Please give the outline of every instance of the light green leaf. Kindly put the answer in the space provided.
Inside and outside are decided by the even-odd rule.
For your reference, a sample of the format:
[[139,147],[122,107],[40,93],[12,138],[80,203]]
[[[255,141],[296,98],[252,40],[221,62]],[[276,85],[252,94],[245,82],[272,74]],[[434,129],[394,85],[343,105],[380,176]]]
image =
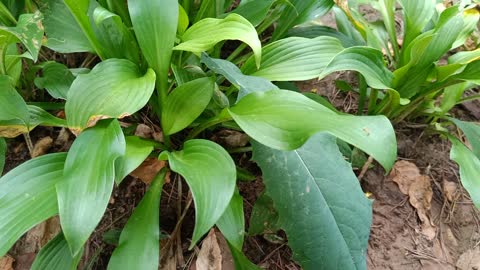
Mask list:
[[32,265],[31,270],[76,270],[79,262],[83,254],[81,252],[77,255],[73,257],[69,249],[68,244],[64,237],[63,233],[59,233],[56,237],[47,243],[40,251],[37,255]]
[[285,8],[282,12],[282,16],[279,18],[278,23],[272,35],[272,40],[277,40],[283,37],[286,32],[295,26],[311,20],[317,17],[319,17],[326,13],[334,6],[335,2],[332,0],[289,0],[289,3],[284,3]]
[[469,83],[465,82],[463,83],[462,83],[446,87],[443,91],[443,95],[442,95],[440,107],[442,115],[443,114],[445,114],[449,112],[461,99],[463,95],[463,94],[468,88]]
[[324,69],[333,57],[343,49],[339,40],[335,38],[326,36],[322,36],[314,39],[310,39],[297,37],[286,38],[269,44],[263,48],[262,62],[260,67],[257,71],[252,58],[249,58],[242,67],[242,73],[265,78],[272,81],[299,81],[312,79],[317,77]]
[[168,84],[167,80],[172,52],[176,36],[179,12],[178,0],[128,0],[128,7],[135,34],[143,54],[149,65],[155,72],[164,88],[166,89]]
[[239,6],[235,9],[230,12],[235,13],[240,15],[249,21],[252,25],[257,26],[264,20],[273,4],[277,0],[255,0],[251,1],[242,1]]
[[141,74],[139,68],[133,63],[124,59],[110,59],[97,64],[90,73],[78,76],[74,81],[68,93],[65,109],[68,124],[70,128],[81,130],[93,124],[97,120],[103,118],[121,118],[132,114],[141,109],[148,101],[153,92],[155,84],[155,73],[150,68],[145,74]]
[[121,183],[125,177],[141,165],[144,160],[148,157],[153,150],[153,145],[151,142],[143,140],[139,137],[135,136],[127,136],[125,138],[126,146],[125,155],[117,160],[115,167],[115,181],[118,186]]
[[151,270],[158,270],[160,247],[159,210],[161,193],[166,173],[165,167],[155,178],[147,192],[133,212],[121,233],[118,246],[114,251],[109,262],[107,270],[119,270],[123,269],[128,270],[134,269]]
[[212,97],[215,83],[213,78],[204,77],[206,78],[201,78],[185,83],[173,90],[166,99],[166,104],[162,111],[162,122],[163,132],[168,135],[173,134],[182,130],[192,123],[206,108]]
[[449,120],[453,122],[456,126],[462,130],[472,147],[472,151],[475,155],[476,157],[480,159],[480,127],[477,123],[460,121],[460,120],[453,118],[449,118]]
[[35,85],[43,90],[45,88],[51,96],[57,99],[62,99],[66,100],[69,89],[73,82],[75,78],[72,73],[65,65],[56,62],[52,62],[45,65],[42,70],[42,77],[35,78]]
[[6,156],[7,150],[7,146],[6,142],[4,138],[0,137],[0,177],[3,173],[3,171],[5,163]]
[[234,162],[226,150],[217,144],[211,141],[195,139],[186,142],[182,151],[168,153],[168,158],[171,169],[184,177],[190,187],[195,205],[195,226],[190,247],[193,247],[200,239],[220,218],[227,208],[234,193],[236,181],[236,171]]
[[235,121],[249,136],[263,144],[272,148],[282,150],[292,150],[300,147],[314,134],[322,131],[328,132],[345,141],[359,148],[375,158],[387,171],[392,167],[396,157],[396,140],[392,126],[385,116],[363,116],[339,115],[329,109],[299,93],[285,90],[276,90],[249,94],[228,110]]
[[211,58],[206,54],[202,54],[201,61],[210,69],[216,73],[222,75],[229,81],[239,89],[239,93],[237,99],[237,101],[244,97],[246,95],[253,92],[274,90],[279,88],[269,81],[265,79],[258,77],[245,75],[241,72],[239,68],[232,63],[226,60],[220,59]]
[[452,146],[450,154],[450,158],[454,161],[459,164],[460,170],[460,178],[463,186],[468,192],[474,204],[478,208],[480,208],[480,184],[478,176],[478,172],[480,171],[480,162],[479,158],[475,155],[462,143],[457,139],[451,136],[449,136],[450,141],[452,142]]
[[0,221],[0,256],[4,256],[11,247],[24,233],[37,224],[57,214],[58,212],[55,188],[55,184],[61,180],[64,164],[66,157],[66,153],[57,153],[42,156],[28,161],[17,167],[5,175],[0,180],[0,216],[2,217]]
[[200,21],[195,24],[188,29],[181,38],[183,42],[173,48],[176,50],[188,51],[199,54],[213,48],[218,42],[226,40],[239,40],[249,45],[253,49],[256,65],[259,66],[261,61],[262,53],[261,43],[257,35],[256,29],[254,27],[248,20],[237,14],[231,14],[223,19],[208,18]]
[[245,231],[245,224],[243,206],[243,199],[237,190],[236,190],[228,206],[220,218],[216,223],[217,226],[220,230],[227,241],[236,249],[241,251],[243,246]]
[[365,42],[358,42],[357,40],[353,39],[345,34],[336,30],[336,29],[327,26],[319,25],[304,26],[296,27],[292,29],[288,32],[288,36],[292,37],[292,36],[308,38],[312,39],[321,36],[329,36],[338,39],[344,48],[355,46],[360,46],[365,45]]
[[465,66],[465,67],[462,72],[461,72],[450,77],[448,78],[451,80],[458,80],[470,82],[477,84],[477,85],[480,84],[480,61],[474,61]]
[[28,108],[25,102],[22,97],[11,84],[12,83],[9,76],[4,75],[0,75],[0,104],[3,104],[0,108],[0,121],[12,120],[16,119],[20,120],[22,124],[29,125],[29,117]]
[[392,88],[393,74],[388,70],[381,51],[368,47],[351,47],[343,50],[335,56],[320,74],[319,79],[321,79],[331,73],[339,71],[352,70],[359,72],[364,76],[368,85],[374,88],[381,89],[388,89]]
[[65,4],[63,0],[44,0],[40,5],[40,9],[44,15],[45,18],[43,22],[45,27],[45,31],[47,36],[47,47],[55,51],[62,53],[85,52],[94,52],[94,49],[68,8]]
[[421,34],[423,30],[429,22],[433,16],[435,11],[435,0],[426,0],[422,1],[412,0],[400,0],[399,2],[403,9],[405,21],[405,26],[403,46],[405,49],[409,45],[411,41]]
[[287,234],[295,259],[301,264],[304,269],[366,269],[366,256],[368,240],[372,221],[372,203],[366,198],[352,169],[339,151],[334,137],[323,132],[312,137],[302,148],[289,152],[274,150],[258,143],[253,143],[253,158],[259,165],[262,170],[267,193],[272,198],[279,213],[280,223]]
[[184,9],[180,4],[179,7],[179,18],[178,20],[177,33],[182,36],[188,27],[190,22],[189,19],[188,15]]
[[61,225],[73,256],[78,254],[82,247],[101,219],[108,204],[115,179],[115,163],[117,159],[125,154],[125,140],[118,121],[114,119],[100,121],[95,127],[87,129],[80,134],[74,142],[67,156],[63,173],[63,180],[56,185],[57,194]]
[[41,46],[44,33],[44,28],[42,24],[43,15],[38,11],[33,14],[24,14],[20,15],[19,21],[15,27],[10,27],[0,26],[0,34],[12,35],[19,41],[23,44],[30,54],[29,58],[35,61],[37,61],[38,56]]

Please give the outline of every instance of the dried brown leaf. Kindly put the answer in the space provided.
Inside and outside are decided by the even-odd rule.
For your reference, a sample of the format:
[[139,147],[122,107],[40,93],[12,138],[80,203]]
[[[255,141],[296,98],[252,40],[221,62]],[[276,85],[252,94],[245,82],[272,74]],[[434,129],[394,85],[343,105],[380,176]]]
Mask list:
[[408,161],[401,160],[396,162],[390,174],[391,179],[398,184],[400,190],[403,194],[408,195],[409,193],[410,187],[416,180],[421,174],[418,168],[415,164]]
[[457,199],[459,194],[457,192],[457,183],[445,180],[444,180],[442,184],[443,193],[449,202],[453,202]]
[[136,128],[135,133],[134,135],[139,137],[148,139],[152,138],[153,130],[148,126],[144,124],[139,124]]
[[477,248],[468,250],[461,255],[457,261],[456,265],[457,269],[461,270],[465,270],[480,269],[480,249],[478,246]]
[[230,250],[226,241],[220,232],[217,232],[212,228],[207,237],[203,240],[201,249],[197,257],[196,264],[196,270],[235,270],[233,259]]
[[223,130],[218,133],[219,139],[221,143],[222,144],[230,148],[243,147],[247,145],[249,141],[249,136],[243,133],[237,131],[229,130]]
[[6,255],[0,258],[0,270],[14,270],[13,265],[13,264],[15,261],[13,258],[8,255]]
[[48,136],[41,139],[35,143],[32,153],[32,158],[33,158],[46,154],[48,151],[53,145],[53,139],[50,137]]
[[59,133],[59,134],[56,139],[54,143],[55,145],[62,146],[66,145],[69,141],[70,137],[70,133],[69,132],[66,128],[62,128]]
[[[133,171],[130,175],[139,179],[145,183],[150,184],[161,169],[166,166],[166,162],[164,161],[159,160],[155,158],[147,158],[138,168]],[[166,179],[168,179],[170,175],[167,175]]]
[[431,203],[433,195],[430,178],[422,175],[417,177],[415,181],[410,185],[409,192],[409,199],[410,203],[417,211],[419,217],[422,222],[422,233],[430,240],[434,240],[436,233],[436,229],[434,225],[431,221],[429,217],[430,215]]

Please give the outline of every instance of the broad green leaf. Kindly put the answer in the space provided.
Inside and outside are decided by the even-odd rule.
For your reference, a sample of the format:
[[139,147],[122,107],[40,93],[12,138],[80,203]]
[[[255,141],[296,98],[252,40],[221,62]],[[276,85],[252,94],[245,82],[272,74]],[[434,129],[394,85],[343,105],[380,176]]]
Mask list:
[[184,177],[190,187],[195,205],[195,226],[190,247],[193,247],[200,239],[220,218],[228,206],[234,193],[236,182],[236,172],[235,165],[232,159],[225,149],[211,141],[196,139],[187,141],[184,145],[183,150],[175,152],[168,153],[168,158],[171,169]]
[[83,131],[74,142],[67,156],[63,173],[63,180],[56,185],[58,203],[61,225],[73,256],[77,255],[88,238],[100,221],[108,204],[113,187],[115,176],[115,163],[117,159],[125,154],[125,140],[118,121],[114,119],[99,121],[96,126]]
[[155,73],[150,69],[143,75],[134,63],[124,59],[110,59],[97,64],[90,73],[78,76],[74,81],[68,93],[65,109],[68,124],[70,128],[81,130],[93,124],[97,120],[103,118],[121,118],[132,114],[141,109],[148,101],[153,92],[155,84]]
[[262,170],[267,194],[273,199],[275,206],[279,213],[280,223],[287,234],[290,246],[294,254],[294,259],[298,261],[304,269],[366,269],[366,256],[368,240],[372,221],[372,202],[366,198],[352,169],[339,151],[334,137],[323,132],[312,137],[302,148],[288,152],[271,149],[258,143],[253,143],[253,158],[259,165]]
[[280,18],[277,23],[278,23],[272,35],[272,40],[277,40],[283,37],[286,32],[295,26],[296,26],[320,16],[326,13],[334,6],[335,2],[334,0],[289,0],[289,4],[285,3],[285,7]]
[[0,104],[3,104],[0,108],[0,121],[12,120],[16,119],[20,120],[22,124],[27,125],[29,124],[29,117],[28,108],[25,102],[21,96],[11,84],[10,77],[5,75],[0,75]]
[[478,208],[480,208],[480,183],[478,177],[478,173],[480,169],[480,161],[478,157],[474,154],[462,143],[457,139],[451,136],[449,136],[450,141],[452,142],[452,146],[450,154],[450,158],[458,164],[460,169],[460,178],[463,186],[468,192],[474,204]]
[[133,212],[121,233],[118,246],[114,251],[109,262],[107,270],[119,270],[123,269],[128,270],[132,269],[153,270],[158,270],[160,246],[159,211],[161,193],[166,173],[165,167],[155,178],[147,192]]
[[199,54],[212,48],[221,41],[228,40],[239,40],[247,44],[252,48],[257,66],[260,65],[260,61],[262,56],[262,47],[255,28],[248,20],[237,14],[231,14],[223,19],[208,18],[200,21],[190,27],[181,37],[182,43],[173,48],[176,50],[188,51]]
[[163,132],[168,135],[173,134],[182,130],[192,123],[205,109],[212,98],[214,87],[214,82],[213,78],[205,77],[188,82],[174,89],[173,92],[168,95],[165,106],[162,110],[162,122]]
[[[202,1],[201,1],[199,9],[195,17],[194,23],[196,23],[203,19],[208,18],[216,18],[218,13],[219,13],[219,10],[217,10],[217,2],[221,2],[222,1],[214,0],[204,0]],[[223,5],[222,8],[223,10]]]
[[294,37],[286,38],[269,44],[263,48],[262,62],[259,69],[257,69],[253,58],[249,58],[242,67],[242,73],[265,78],[272,81],[299,81],[312,79],[317,77],[324,69],[333,57],[343,49],[339,40],[326,36],[313,39]]
[[65,65],[56,62],[52,62],[45,65],[42,70],[42,77],[35,78],[35,85],[42,89],[46,89],[51,96],[57,99],[62,99],[66,100],[69,89],[73,82],[75,78],[72,73]]
[[295,27],[288,32],[288,36],[292,36],[308,38],[312,39],[321,36],[329,36],[338,39],[344,48],[355,46],[360,46],[365,45],[364,42],[359,42],[355,40],[341,32],[340,32],[333,28],[327,26],[317,25],[313,25],[309,26]]
[[465,67],[462,72],[461,72],[450,77],[448,78],[451,80],[458,80],[470,82],[477,84],[477,85],[480,84],[480,61],[474,61],[465,66]]
[[117,160],[115,167],[115,181],[117,185],[121,183],[124,178],[142,164],[142,163],[150,154],[153,150],[153,146],[152,143],[141,139],[140,137],[132,136],[125,137],[126,146],[125,155]]
[[179,18],[178,20],[177,33],[182,36],[188,27],[190,22],[189,19],[188,15],[184,9],[180,4],[179,7]]
[[435,6],[436,4],[434,0],[426,0],[422,1],[412,0],[400,0],[399,2],[403,9],[404,16],[405,20],[405,27],[403,45],[406,48],[410,43],[414,39],[419,35],[420,35],[433,16],[435,11]]
[[128,0],[128,8],[136,37],[143,54],[149,65],[156,73],[161,83],[166,90],[168,84],[167,80],[172,52],[176,36],[179,12],[178,0]]
[[15,168],[4,176],[0,178],[0,216],[2,217],[0,221],[0,256],[4,256],[11,247],[24,233],[37,224],[57,214],[58,212],[55,188],[55,184],[61,180],[64,164],[66,157],[65,153],[47,154],[46,155],[30,160]]
[[210,69],[216,73],[222,75],[229,81],[239,89],[239,93],[237,98],[237,102],[239,100],[248,94],[253,92],[274,90],[279,88],[267,80],[259,77],[244,75],[239,68],[232,63],[226,60],[220,59],[211,58],[206,54],[202,54],[201,61]]
[[276,233],[280,228],[278,222],[279,217],[277,211],[274,206],[273,199],[264,193],[258,197],[253,207],[252,212],[250,217],[250,221],[248,234],[252,236],[255,235],[267,233]]
[[32,265],[31,270],[76,270],[79,262],[82,256],[82,252],[75,256],[72,256],[69,249],[68,244],[64,237],[63,233],[59,233],[56,237],[47,243],[40,251],[37,255]]
[[255,0],[251,1],[242,1],[240,5],[235,9],[230,12],[235,13],[240,15],[249,21],[252,25],[257,26],[264,20],[273,4],[276,0]]
[[12,78],[13,82],[12,84],[16,86],[20,84],[19,83],[22,73],[22,58],[17,46],[18,45],[13,43],[8,45],[7,46],[5,52],[4,65],[5,63],[6,74]]
[[47,36],[47,47],[55,51],[62,53],[85,52],[93,52],[95,51],[88,39],[80,27],[63,0],[44,0],[40,5],[40,9],[45,16],[43,23],[45,27],[45,31]]
[[320,74],[319,79],[321,79],[331,73],[339,71],[352,70],[359,72],[364,76],[368,85],[374,88],[381,89],[388,89],[392,88],[393,74],[389,71],[383,58],[382,52],[369,47],[351,47],[343,50],[335,56]]
[[37,61],[38,55],[42,44],[42,40],[44,33],[44,28],[42,24],[43,15],[38,11],[33,14],[23,14],[21,15],[17,24],[15,27],[10,27],[0,26],[0,34],[8,34],[12,35],[19,41],[23,44],[30,54],[29,59],[30,57],[33,61]]
[[449,120],[453,122],[456,126],[462,130],[469,142],[472,148],[472,152],[474,153],[476,157],[480,159],[480,127],[477,123],[460,121],[460,120],[453,118],[449,118]]
[[17,21],[16,22],[15,16],[10,11],[11,9],[5,5],[1,0],[0,3],[0,23],[7,26],[15,25]]
[[4,138],[0,137],[0,176],[3,174],[3,170],[4,168],[7,151],[7,146],[6,142]]
[[220,218],[216,223],[217,226],[220,230],[227,241],[236,249],[241,251],[243,246],[245,231],[245,224],[243,206],[243,199],[237,190],[236,190],[228,206]]
[[465,82],[463,83],[462,83],[446,87],[443,91],[443,93],[441,101],[440,108],[443,114],[445,114],[449,112],[461,99],[463,95],[463,94],[468,88],[469,83]]
[[340,115],[299,93],[285,90],[276,90],[249,94],[229,110],[231,115],[237,124],[251,137],[261,143],[272,148],[282,150],[292,150],[300,147],[313,135],[321,131],[329,133],[357,147],[375,158],[387,171],[392,167],[396,157],[396,141],[393,129],[387,118],[383,116],[362,116]]

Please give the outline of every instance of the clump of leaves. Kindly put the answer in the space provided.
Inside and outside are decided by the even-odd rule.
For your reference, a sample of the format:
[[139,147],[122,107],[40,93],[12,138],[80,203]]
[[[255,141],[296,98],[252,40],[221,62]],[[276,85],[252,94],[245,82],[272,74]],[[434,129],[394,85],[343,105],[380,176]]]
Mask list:
[[[0,54],[4,60],[0,64],[0,136],[8,138],[26,134],[38,125],[68,128],[78,135],[68,153],[54,153],[35,158],[15,168],[0,179],[0,255],[4,254],[29,228],[54,215],[60,215],[62,233],[50,242],[38,255],[33,269],[75,269],[85,244],[102,217],[114,187],[151,155],[168,161],[168,168],[161,170],[120,234],[119,243],[110,260],[108,269],[157,269],[159,252],[159,201],[167,169],[182,176],[188,184],[195,204],[195,226],[190,247],[194,247],[213,226],[217,226],[226,238],[238,269],[257,269],[242,253],[245,227],[242,198],[236,190],[237,168],[228,150],[207,138],[208,131],[227,126],[245,133],[250,137],[254,160],[262,169],[266,192],[278,213],[277,227],[285,230],[296,260],[306,269],[366,269],[366,249],[371,223],[371,203],[363,193],[349,163],[345,161],[337,145],[337,138],[358,148],[372,156],[388,171],[396,159],[396,141],[392,126],[385,116],[353,116],[336,112],[323,100],[292,91],[279,89],[272,81],[293,81],[310,79],[320,76],[332,58],[345,49],[341,41],[333,37],[304,38],[298,37],[284,38],[289,29],[326,12],[334,5],[333,1],[289,0],[242,1],[238,7],[227,13],[232,1],[155,0],[101,1],[44,0],[20,9],[29,11],[16,17],[11,6],[0,4],[3,25],[0,29]],[[29,69],[42,69],[42,75],[34,80],[37,87],[44,89],[64,107],[66,119],[59,119],[40,107],[28,104],[20,94],[21,58],[30,59]],[[129,135],[117,119],[135,114],[148,104],[164,131],[164,144]],[[36,63],[42,45],[60,53],[89,52],[101,60],[91,70],[69,69],[60,63]],[[237,40],[243,43],[225,60],[218,58],[226,40]],[[268,45],[262,46],[258,34],[271,26],[275,21],[277,26]],[[2,138],[0,148],[4,154],[6,146]],[[248,46],[252,53],[243,53]],[[244,62],[240,68],[235,64]]]

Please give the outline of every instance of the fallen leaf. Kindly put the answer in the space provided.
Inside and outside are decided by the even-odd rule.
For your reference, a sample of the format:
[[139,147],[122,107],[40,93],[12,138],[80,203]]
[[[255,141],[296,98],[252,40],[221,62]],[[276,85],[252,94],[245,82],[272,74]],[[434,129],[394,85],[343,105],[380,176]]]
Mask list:
[[154,132],[153,131],[152,136],[155,141],[163,143],[164,141],[164,139],[163,132]]
[[35,253],[37,252],[52,239],[61,231],[60,221],[57,215],[37,225],[27,232],[25,241],[26,245],[22,249],[22,253]]
[[148,139],[152,138],[153,130],[148,126],[144,124],[139,124],[136,128],[134,135],[143,138]]
[[417,177],[421,175],[419,169],[415,164],[408,161],[401,160],[396,162],[390,174],[390,178],[396,183],[397,183],[399,187],[401,192],[406,195],[409,195],[410,186],[416,181]]
[[160,269],[165,270],[176,270],[177,268],[177,260],[175,256],[175,251],[174,253],[172,247],[170,247],[169,252],[165,255],[163,255],[167,257],[161,259],[161,262]]
[[196,270],[235,270],[233,259],[230,250],[226,241],[220,233],[215,231],[215,229],[211,229],[207,237],[203,240],[201,249],[197,257],[196,264]]
[[54,143],[56,144],[54,145],[62,146],[67,144],[69,140],[70,136],[70,135],[69,131],[65,128],[62,128],[59,133],[59,134],[56,139]]
[[41,139],[35,143],[32,153],[32,158],[38,157],[47,153],[49,149],[53,146],[53,139],[50,137],[48,136]]
[[217,135],[219,139],[220,143],[230,148],[243,147],[247,145],[249,141],[249,136],[244,133],[238,132],[239,131],[227,130],[221,130]]
[[434,225],[429,218],[431,206],[431,202],[433,194],[429,176],[418,176],[415,181],[410,185],[409,194],[409,199],[410,203],[417,211],[419,217],[422,222],[422,232],[429,240],[433,240],[436,235],[436,229]]
[[465,270],[480,269],[480,249],[478,246],[477,248],[468,250],[461,255],[458,260],[456,264],[457,269],[460,270]]
[[13,258],[8,255],[6,255],[0,258],[0,270],[14,270],[13,265],[13,264],[15,261]]
[[[150,184],[161,169],[166,166],[166,162],[164,161],[159,160],[155,158],[147,158],[139,167],[132,172],[131,171],[130,175],[139,179],[143,182],[147,184]],[[169,179],[169,175],[167,173],[166,179]]]
[[445,180],[444,180],[442,184],[443,192],[448,201],[451,202],[455,201],[458,197],[459,195],[457,192],[457,183]]

